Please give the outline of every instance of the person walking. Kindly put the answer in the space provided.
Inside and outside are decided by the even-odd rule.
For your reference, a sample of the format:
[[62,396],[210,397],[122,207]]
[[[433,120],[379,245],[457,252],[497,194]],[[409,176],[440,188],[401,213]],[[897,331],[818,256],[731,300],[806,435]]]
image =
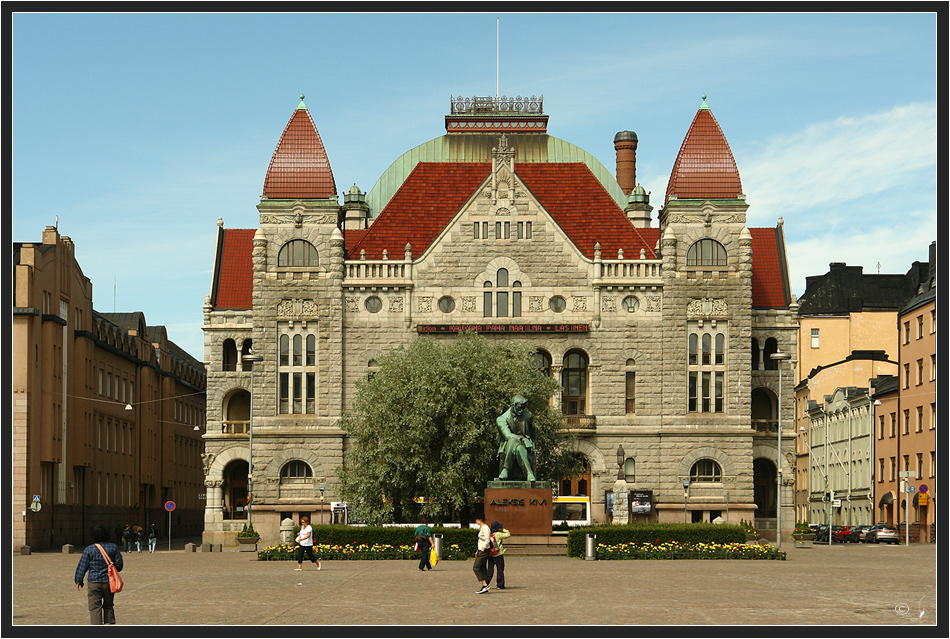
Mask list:
[[132,548],[132,532],[131,525],[127,524],[122,534],[122,539],[124,543],[124,552],[131,552]]
[[320,560],[314,555],[313,544],[313,530],[309,522],[309,517],[305,516],[301,516],[300,521],[301,529],[295,539],[297,544],[296,555],[298,566],[294,571],[302,571],[302,561],[305,554],[309,560],[317,565],[317,571],[321,570],[322,566]]
[[418,549],[421,553],[419,565],[419,570],[423,572],[426,570],[432,570],[430,557],[431,541],[431,530],[426,517],[422,517],[422,523],[415,529],[415,540],[418,545]]
[[487,577],[487,583],[491,582],[497,567],[496,589],[505,589],[505,561],[504,557],[505,549],[503,540],[511,536],[511,533],[503,527],[501,523],[494,520],[490,526],[490,530],[497,546],[497,553],[493,555],[489,553],[486,569]]
[[141,553],[144,541],[145,540],[144,531],[140,526],[135,526],[134,539],[136,547],[138,553]]
[[106,559],[101,555],[104,551],[119,572],[123,570],[123,559],[118,547],[109,541],[109,531],[105,526],[97,525],[92,528],[92,543],[84,549],[76,569],[74,579],[77,590],[81,590],[88,571],[87,598],[91,625],[114,625],[116,622],[114,610],[114,595],[110,588]]
[[474,572],[481,585],[480,590],[476,591],[476,594],[483,594],[489,592],[488,578],[486,567],[490,553],[489,549],[491,541],[490,527],[487,525],[483,516],[477,516],[475,520],[478,527],[477,545],[473,567]]
[[154,553],[157,545],[158,534],[156,526],[153,522],[150,527],[148,542],[149,542],[149,553]]

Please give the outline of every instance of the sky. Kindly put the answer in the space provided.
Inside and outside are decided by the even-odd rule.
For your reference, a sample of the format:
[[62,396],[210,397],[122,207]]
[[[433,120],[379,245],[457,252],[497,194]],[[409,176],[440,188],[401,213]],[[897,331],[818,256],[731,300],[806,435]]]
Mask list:
[[326,148],[339,194],[355,183],[366,192],[401,153],[442,135],[450,96],[543,96],[549,134],[587,150],[611,171],[615,169],[614,133],[630,129],[638,134],[637,180],[651,195],[655,227],[673,163],[704,95],[734,153],[746,198],[748,227],[774,227],[782,218],[793,294],[802,296],[807,276],[825,274],[831,261],[863,266],[865,273],[907,273],[914,261],[927,261],[929,244],[937,239],[937,15],[933,13],[482,13],[14,13],[9,40],[9,223],[3,227],[11,242],[40,241],[45,227],[54,225],[74,242],[76,258],[92,285],[96,312],[143,312],[149,325],[165,325],[170,340],[203,361],[202,305],[210,291],[218,217],[227,228],[256,228],[264,177],[273,151],[302,94]]

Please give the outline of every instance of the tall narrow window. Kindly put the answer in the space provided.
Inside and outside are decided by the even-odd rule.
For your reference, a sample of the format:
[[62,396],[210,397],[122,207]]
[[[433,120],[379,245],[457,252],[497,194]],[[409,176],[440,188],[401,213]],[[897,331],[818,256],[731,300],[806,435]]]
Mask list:
[[507,269],[501,268],[496,272],[496,283],[499,290],[496,292],[496,315],[499,317],[508,317],[508,276],[509,274]]
[[712,333],[697,323],[690,327],[687,346],[687,413],[700,412],[724,412],[725,408],[724,396],[725,390],[726,332]]
[[512,317],[521,317],[522,304],[521,299],[522,294],[520,289],[521,285],[521,281],[516,281],[513,283],[512,298]]
[[628,414],[635,414],[636,376],[635,372],[627,371],[625,375],[625,412]]
[[572,351],[565,356],[562,371],[562,413],[568,415],[586,415],[587,376],[588,370],[588,359],[582,352]]
[[286,332],[281,333],[278,339],[278,412],[282,414],[315,414],[316,410],[317,363],[316,358],[317,337],[313,334],[303,333],[296,327],[285,327]]
[[483,317],[492,317],[492,306],[493,296],[491,290],[492,286],[490,282],[484,282],[483,305]]

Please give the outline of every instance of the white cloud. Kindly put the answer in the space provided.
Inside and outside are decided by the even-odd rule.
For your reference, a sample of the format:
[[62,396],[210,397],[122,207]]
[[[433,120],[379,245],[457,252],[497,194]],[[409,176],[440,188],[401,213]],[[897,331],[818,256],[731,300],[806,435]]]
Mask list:
[[[750,215],[764,215],[771,219],[820,210],[818,221],[824,226],[832,218],[842,218],[835,213],[850,202],[895,191],[913,195],[915,190],[929,186],[932,191],[936,169],[936,105],[918,103],[894,107],[888,111],[860,117],[845,117],[813,124],[800,131],[770,139],[755,149],[747,150],[739,162],[744,189],[750,198]],[[895,211],[880,211],[892,216]]]

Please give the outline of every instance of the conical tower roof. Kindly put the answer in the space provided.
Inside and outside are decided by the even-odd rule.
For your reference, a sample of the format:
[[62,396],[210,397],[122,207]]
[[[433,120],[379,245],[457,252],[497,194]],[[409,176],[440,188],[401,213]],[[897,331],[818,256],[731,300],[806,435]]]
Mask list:
[[335,183],[327,154],[319,134],[301,95],[301,101],[284,130],[273,154],[264,180],[263,195],[270,199],[333,199],[337,197]]
[[679,199],[735,199],[743,193],[739,174],[736,163],[728,143],[710,109],[706,104],[704,94],[702,103],[688,131],[674,164],[666,194],[666,202],[674,195]]

